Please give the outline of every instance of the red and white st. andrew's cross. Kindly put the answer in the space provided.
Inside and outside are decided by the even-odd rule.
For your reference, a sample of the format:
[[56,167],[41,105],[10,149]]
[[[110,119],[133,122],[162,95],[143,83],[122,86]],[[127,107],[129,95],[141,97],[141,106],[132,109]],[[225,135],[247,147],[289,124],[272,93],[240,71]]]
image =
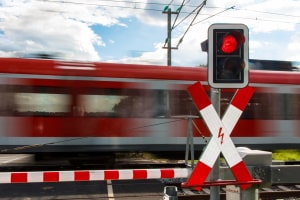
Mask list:
[[[230,135],[233,129],[254,92],[253,88],[249,86],[238,90],[233,98],[222,119],[221,120],[200,82],[198,82],[187,88],[195,104],[204,120],[212,135],[211,139],[187,181],[184,185],[187,186],[191,186],[200,190],[208,176],[215,162],[218,158],[221,151],[226,160],[234,176],[239,183],[245,183],[250,182],[253,180],[245,164],[241,158],[233,142],[230,137]],[[246,189],[252,185],[250,184],[240,184],[241,189]]]

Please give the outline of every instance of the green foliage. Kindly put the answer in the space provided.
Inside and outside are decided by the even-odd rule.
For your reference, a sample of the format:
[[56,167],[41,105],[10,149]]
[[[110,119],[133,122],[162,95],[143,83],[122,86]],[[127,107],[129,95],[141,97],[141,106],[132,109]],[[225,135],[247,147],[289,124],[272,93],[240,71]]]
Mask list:
[[279,150],[273,151],[272,155],[272,159],[275,160],[291,161],[300,160],[300,150],[296,149],[298,150]]

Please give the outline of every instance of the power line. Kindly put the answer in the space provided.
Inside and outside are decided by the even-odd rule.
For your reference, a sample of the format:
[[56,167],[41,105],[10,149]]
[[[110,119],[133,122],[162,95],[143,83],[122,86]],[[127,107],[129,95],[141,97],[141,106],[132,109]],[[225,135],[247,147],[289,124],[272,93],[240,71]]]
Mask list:
[[[222,16],[225,18],[245,19],[248,20],[262,21],[278,23],[278,22],[281,23],[298,24],[300,24],[300,22],[295,22],[279,20],[269,19],[256,17],[254,18],[248,17],[244,17],[238,16],[240,17],[234,16]],[[202,20],[197,22],[194,24],[192,25],[195,25],[204,21],[210,18],[222,13],[231,9],[239,10],[250,11],[250,10],[243,9],[239,9],[234,6],[227,8],[224,10],[210,16]],[[273,15],[287,16],[290,17],[300,17],[300,16],[290,15],[283,14],[279,13],[270,12],[260,11],[256,11],[252,10],[251,12],[265,13]]]
[[191,25],[195,25],[202,22],[215,16],[227,11],[231,9],[234,9],[234,6],[232,6],[230,7],[225,9],[217,13],[213,14],[208,17],[193,24]]
[[300,22],[298,22],[284,21],[280,20],[268,19],[255,17],[255,18],[246,17],[242,17],[228,16],[224,16],[224,18],[230,18],[243,19],[257,21],[263,21],[270,22],[279,23],[294,24],[300,24]]
[[[93,6],[108,7],[127,9],[144,10],[157,12],[161,12],[161,9],[149,8],[145,8],[136,6],[135,4],[144,4],[161,6],[165,6],[166,5],[161,3],[141,2],[137,1],[121,0],[97,0],[100,2],[109,2],[130,3],[134,5],[130,6],[129,6],[101,4],[82,2],[78,2],[59,0],[37,0],[35,1],[54,3],[62,3],[69,4]],[[188,13],[188,16],[187,16],[177,24],[175,26],[175,23],[173,28],[175,28],[191,15],[193,14],[198,15],[204,15],[208,16],[208,17],[204,19],[193,24],[191,25],[195,25],[215,16],[229,10],[228,8],[222,9],[225,9],[222,11],[212,15],[196,13],[197,9],[192,10],[194,11],[189,12],[181,11],[181,13]],[[261,18],[257,17],[253,18],[247,17],[227,16],[223,16],[228,18],[245,19],[259,21],[275,22],[286,23],[295,24],[299,24],[300,22],[295,22],[278,20]],[[252,12],[262,13],[271,15],[275,15],[282,16],[298,18],[299,16],[295,15],[278,13],[274,12],[262,11],[243,9],[238,8],[234,7],[233,9],[238,10],[242,10]],[[49,12],[56,12],[61,13],[66,11],[45,10],[42,10],[42,11]],[[185,7],[197,8],[200,6],[190,5],[185,5]],[[207,7],[206,5],[205,9],[214,9],[221,8],[223,7]],[[172,1],[170,3],[174,1],[172,0]]]
[[180,13],[185,3],[185,0],[183,0],[181,5],[180,6],[176,11],[178,11],[178,12],[174,21],[171,29],[173,29],[177,20]]
[[[97,0],[97,2],[111,2],[122,3],[139,4],[144,4],[155,5],[164,6],[166,5],[162,3],[148,2],[131,1],[127,0]],[[38,1],[50,2],[57,3],[62,3],[71,4],[88,5],[102,5],[100,4],[93,3],[81,2],[68,1],[62,0],[35,0]]]
[[178,42],[177,47],[178,49],[178,47],[182,42],[185,36],[193,24],[195,20],[204,6],[206,5],[206,1],[208,0],[204,0],[199,6],[198,11],[197,10],[196,14],[187,28],[183,35]]
[[169,7],[174,1],[175,0],[171,0],[169,4],[166,6]]
[[281,16],[291,17],[300,18],[300,16],[298,15],[296,15],[286,14],[273,12],[265,11],[252,10],[250,9],[251,10],[248,9],[234,8],[236,10],[246,11],[260,13],[272,15],[276,15]]
[[113,0],[115,1],[101,0],[101,1],[126,3],[129,3],[133,5],[131,6],[121,5],[117,5],[99,4],[93,3],[75,2],[71,1],[57,0],[35,0],[38,1],[53,3],[71,4],[78,5],[95,6],[104,7],[119,8],[130,9],[143,10],[154,11],[161,12],[161,9],[147,8],[137,7],[136,4],[147,4],[160,5],[160,6],[164,4],[154,3],[149,3],[137,2],[123,1]]
[[[97,2],[113,2],[122,3],[139,4],[153,5],[164,6],[168,6],[168,7],[172,5],[176,7],[180,6],[182,4],[173,4],[174,0],[171,0],[169,4],[167,4],[167,5],[163,3],[151,2],[132,1],[129,0],[97,0]],[[77,4],[84,5],[100,5],[101,7],[101,4],[92,3],[82,2],[78,2],[62,0],[35,0],[38,1],[46,2],[61,3]],[[198,5],[191,5],[185,4],[186,7],[198,7]],[[206,7],[209,8],[221,8],[219,7]],[[191,0],[187,1],[189,2]]]
[[[123,3],[127,3],[132,5],[133,6],[119,5],[112,5],[97,3],[79,2],[60,0],[37,0],[35,1],[54,3],[74,4],[81,5],[101,6],[104,7],[113,7],[127,9],[145,10],[152,11],[161,12],[161,8],[156,9],[154,8],[145,8],[136,6],[137,4],[144,5],[149,5],[166,6],[166,4],[153,2],[142,2],[138,1],[122,0],[99,0],[96,2],[108,2]],[[286,14],[274,12],[264,11],[262,11],[247,9],[238,8],[234,7],[233,9],[237,10],[253,12],[267,14],[271,15],[275,15],[289,17],[300,18],[300,16],[296,15]],[[214,6],[206,6],[205,9],[224,9],[226,10],[227,8],[220,7]],[[182,11],[181,9],[181,13],[188,13],[188,17],[189,16],[193,14],[197,14],[196,11],[198,9],[194,9],[194,10],[190,12]],[[253,20],[272,21],[272,20],[261,18],[250,18],[248,19]],[[184,4],[185,7],[196,8],[200,7],[197,5]],[[175,0],[171,0],[169,4],[168,3],[169,7],[174,1]],[[179,7],[183,4],[173,4],[173,6],[179,6]],[[231,18],[237,18],[246,19],[248,18],[238,17],[233,17]],[[284,21],[277,21],[280,22],[288,23],[290,22]],[[213,15],[208,18],[210,18],[216,15],[217,14],[213,14]],[[181,22],[176,25],[174,24],[175,27],[181,23]],[[209,15],[207,14],[201,14],[204,15]],[[201,22],[197,22],[195,24],[199,23]],[[273,21],[276,22],[276,20]]]
[[[265,11],[254,10],[250,9],[238,8],[235,6],[234,8],[235,10],[246,11],[260,13],[272,15],[284,16],[288,17],[292,17],[299,18],[300,16],[300,15],[294,15],[282,13],[275,12]],[[211,6],[206,6],[205,9],[227,9],[223,7]],[[197,7],[194,5],[188,5],[191,7]]]
[[185,17],[177,24],[175,26],[175,22],[172,28],[173,29],[174,29],[189,17],[193,14],[196,13],[197,15],[197,10],[203,5],[201,4],[199,5]]
[[[164,4],[160,3],[143,2],[133,1],[115,0],[109,1],[111,0],[100,0],[98,1],[108,2],[127,3],[132,5],[133,6],[119,5],[111,5],[99,3],[95,3],[79,2],[68,1],[60,0],[34,0],[36,1],[54,3],[68,4],[81,5],[91,6],[108,7],[116,8],[129,9],[141,10],[152,11],[161,12],[161,7],[156,9],[154,8],[149,8],[139,7],[137,6],[138,4],[153,5],[168,7]],[[191,12],[186,12],[184,11],[180,13],[189,13]],[[193,6],[186,6],[189,7],[195,7]],[[173,5],[176,6],[181,6],[179,5]]]
[[[300,22],[296,22],[286,21],[270,19],[255,17],[256,18],[246,17],[228,16],[224,16],[224,18],[228,18],[243,19],[259,21],[264,21],[268,22],[281,23],[298,24],[300,24]],[[250,10],[240,9],[235,8],[235,6],[233,6],[228,8],[227,8],[215,14],[211,15],[208,17],[193,24],[194,25],[198,24],[206,20],[222,13],[231,9],[239,10],[243,10],[248,11]],[[277,13],[268,12],[260,11],[251,11],[254,12],[265,13],[273,15],[287,16],[290,17],[300,17],[300,16],[290,15],[283,14]]]
[[[206,1],[208,0],[205,0],[201,3],[182,20],[177,24],[176,25],[176,21],[180,12],[182,8],[186,3],[185,0],[183,0],[181,6],[177,10],[176,12],[172,12],[170,11],[172,10],[167,7],[166,6],[163,12],[168,14],[168,36],[166,40],[165,41],[163,48],[169,49],[168,50],[168,65],[171,65],[171,50],[174,49],[178,49],[179,46],[183,40],[183,39],[189,30],[189,29],[194,21],[200,13],[201,9],[206,5]],[[171,33],[173,29],[174,29],[185,20],[192,14],[195,13],[196,11],[196,14],[193,19],[192,21],[186,30],[183,35],[180,39],[176,47],[171,47]],[[171,14],[176,14],[176,18],[174,21],[173,25],[171,27]],[[166,47],[166,44],[168,44],[168,47]]]

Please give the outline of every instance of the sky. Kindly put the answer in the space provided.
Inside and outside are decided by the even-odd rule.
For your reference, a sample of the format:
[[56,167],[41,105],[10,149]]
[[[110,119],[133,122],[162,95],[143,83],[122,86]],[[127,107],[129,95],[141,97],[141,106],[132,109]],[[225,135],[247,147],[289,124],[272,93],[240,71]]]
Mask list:
[[[172,50],[172,66],[198,66],[207,64],[207,54],[201,51],[200,43],[207,39],[207,30],[210,25],[216,23],[241,23],[247,25],[249,29],[249,59],[281,60],[300,61],[300,0],[294,0],[216,0],[207,0],[197,16],[196,13],[203,3],[201,0],[62,0],[0,0],[0,57],[26,57],[41,53],[46,53],[60,59],[86,61],[129,63],[157,65],[167,65],[167,50],[163,48],[167,35],[167,14],[162,13],[166,7],[173,11],[180,10],[179,15],[171,14],[172,34],[172,47],[179,46],[177,50]],[[183,38],[182,42],[178,45],[179,39]]]

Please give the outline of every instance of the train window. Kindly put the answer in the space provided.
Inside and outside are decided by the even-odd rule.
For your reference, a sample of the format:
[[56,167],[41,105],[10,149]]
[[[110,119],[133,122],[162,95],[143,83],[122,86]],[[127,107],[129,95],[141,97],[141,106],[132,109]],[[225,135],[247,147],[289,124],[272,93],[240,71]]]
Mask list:
[[47,116],[60,115],[68,113],[70,108],[70,96],[66,94],[43,93],[42,93],[15,93],[14,96],[15,108],[15,112],[19,115],[40,115]]
[[298,111],[300,102],[300,95],[298,94],[273,93],[255,93],[249,103],[246,109],[242,114],[242,118],[247,119],[252,119],[273,120],[295,120],[300,118]]
[[165,97],[163,91],[159,90],[130,89],[106,89],[90,88],[86,93],[79,96],[79,104],[83,106],[85,111],[85,116],[92,116],[121,117],[156,117],[165,116],[165,108],[164,110],[165,102]]
[[67,115],[70,111],[71,97],[68,93],[67,88],[47,87],[21,86],[17,85],[0,85],[0,96],[1,100],[0,109],[0,115],[6,115],[29,116],[62,116]]
[[116,114],[114,110],[115,106],[119,104],[122,100],[128,98],[128,96],[114,95],[97,95],[95,94],[91,95],[85,94],[87,95],[80,95],[79,98],[80,103],[84,108],[85,113],[89,116],[112,116],[116,115]]
[[300,111],[299,113],[300,107],[300,94],[286,94],[285,93],[284,98],[285,103],[283,109],[284,107],[285,117],[286,115],[285,119],[288,120],[300,120]]
[[[250,100],[248,104],[241,117],[241,119],[251,119],[272,120],[295,120],[300,118],[298,110],[300,109],[300,95],[295,93],[296,94],[288,93],[273,93],[267,92],[269,93],[254,93],[253,97]],[[222,92],[221,103],[221,114],[222,117],[227,108],[231,100],[233,93],[229,92]]]
[[192,98],[191,97],[186,90],[172,90],[174,91],[169,91],[169,96],[170,108],[169,112],[171,116],[186,116],[188,115],[199,116],[199,113],[196,107],[193,102]]
[[174,90],[170,91],[160,90],[128,89],[102,89],[90,88],[86,94],[79,95],[80,103],[84,108],[86,116],[96,116],[119,117],[152,117],[156,118],[187,115],[194,115],[198,116],[199,114],[190,96],[186,90]]

